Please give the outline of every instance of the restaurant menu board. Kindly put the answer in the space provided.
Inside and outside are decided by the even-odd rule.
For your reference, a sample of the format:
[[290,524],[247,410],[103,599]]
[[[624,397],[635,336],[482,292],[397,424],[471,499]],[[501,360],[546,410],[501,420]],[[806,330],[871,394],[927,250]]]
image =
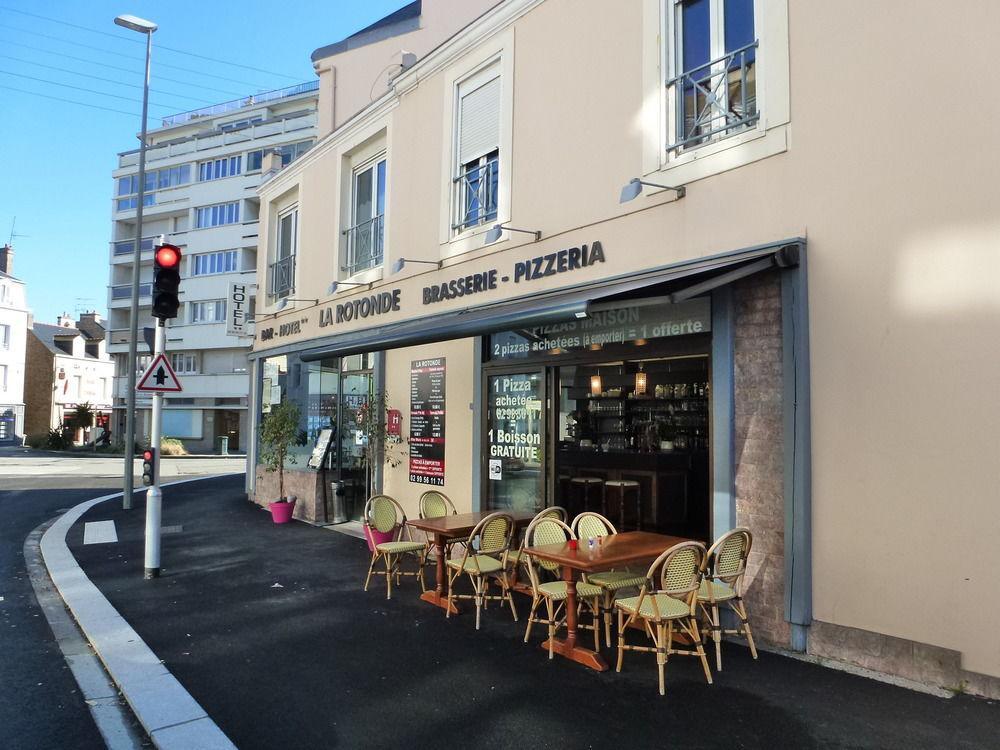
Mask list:
[[308,468],[318,469],[322,467],[329,449],[333,434],[333,429],[325,428],[327,429],[321,429],[318,435],[311,455],[307,463]]
[[445,357],[411,361],[410,399],[409,482],[443,486],[445,474]]

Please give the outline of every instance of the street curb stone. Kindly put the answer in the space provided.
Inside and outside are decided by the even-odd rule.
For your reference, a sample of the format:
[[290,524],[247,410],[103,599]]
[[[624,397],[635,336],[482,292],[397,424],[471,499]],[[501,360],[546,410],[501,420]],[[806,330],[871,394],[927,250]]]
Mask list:
[[[42,537],[41,552],[52,581],[110,675],[156,747],[162,750],[187,750],[191,748],[232,749],[236,747],[179,682],[83,572],[66,543],[66,535],[79,518],[92,507],[102,502],[121,497],[119,492],[91,499],[73,507],[52,524]],[[166,486],[227,476],[218,475],[175,481]]]

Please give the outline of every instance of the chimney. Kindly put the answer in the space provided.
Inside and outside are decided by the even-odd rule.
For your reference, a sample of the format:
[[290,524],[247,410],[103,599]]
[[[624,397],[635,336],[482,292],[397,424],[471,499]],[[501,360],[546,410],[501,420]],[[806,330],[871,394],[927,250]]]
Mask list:
[[262,168],[261,168],[263,179],[267,179],[278,173],[282,168],[280,151],[273,149],[265,152],[262,158]]
[[12,276],[13,276],[13,268],[14,250],[9,244],[5,244],[1,250],[0,248],[0,271]]
[[81,313],[80,318],[80,322],[90,322],[96,324],[101,324],[102,320],[100,314],[95,311],[91,311],[86,313]]
[[57,323],[58,327],[67,328],[74,328],[76,327],[74,319],[65,312],[61,315],[57,317]]

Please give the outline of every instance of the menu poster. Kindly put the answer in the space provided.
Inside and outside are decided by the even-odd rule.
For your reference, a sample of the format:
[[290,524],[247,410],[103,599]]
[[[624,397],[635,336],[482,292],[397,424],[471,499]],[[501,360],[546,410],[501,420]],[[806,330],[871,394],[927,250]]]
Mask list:
[[445,477],[445,357],[411,361],[410,400],[409,481],[416,483],[443,486]]
[[325,428],[320,430],[314,446],[313,451],[307,463],[308,468],[319,469],[322,467],[330,448],[333,434],[333,429]]

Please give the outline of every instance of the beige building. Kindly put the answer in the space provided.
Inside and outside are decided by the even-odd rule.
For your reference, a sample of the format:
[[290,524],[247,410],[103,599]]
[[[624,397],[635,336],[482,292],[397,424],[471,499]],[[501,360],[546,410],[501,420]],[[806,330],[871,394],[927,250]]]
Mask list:
[[[330,481],[340,481],[348,515],[359,518],[365,490],[358,408],[378,393],[400,414],[407,442],[390,446],[402,460],[380,465],[374,481],[415,516],[418,495],[430,484],[446,491],[460,509],[602,507],[622,525],[710,539],[739,524],[755,533],[747,598],[759,640],[937,685],[1000,696],[1000,640],[991,635],[1000,600],[990,573],[1000,563],[996,444],[1000,441],[1000,402],[995,398],[999,309],[994,147],[951,142],[958,102],[976,101],[985,123],[1000,109],[967,74],[991,63],[1000,7],[960,3],[943,23],[924,0],[855,7],[790,0],[701,1],[505,0],[482,14],[463,3],[425,2],[356,44],[318,52],[320,133],[311,151],[261,185],[259,274],[278,258],[295,253],[295,275],[287,294],[260,297],[253,354],[255,419],[281,398],[300,404],[304,439],[290,474],[300,517],[320,522],[330,519]],[[450,4],[466,10],[460,30],[442,31],[421,19]],[[305,460],[324,427],[334,436],[324,472],[308,469]],[[258,503],[274,498],[273,477],[258,469],[247,480]],[[625,479],[638,486],[621,496],[607,482]],[[370,83],[384,67],[388,88]]]
[[56,325],[34,322],[28,331],[26,359],[25,422],[27,435],[40,434],[68,425],[79,405],[88,404],[94,413],[94,423],[91,430],[76,429],[73,436],[75,442],[81,443],[99,439],[107,427],[111,416],[114,363],[106,350],[105,329],[98,313],[85,313],[77,320],[65,315],[60,316]]
[[14,276],[14,249],[6,243],[0,250],[0,445],[22,443],[25,434],[24,415],[25,356],[27,333],[31,319],[31,313],[27,305],[25,283]]

